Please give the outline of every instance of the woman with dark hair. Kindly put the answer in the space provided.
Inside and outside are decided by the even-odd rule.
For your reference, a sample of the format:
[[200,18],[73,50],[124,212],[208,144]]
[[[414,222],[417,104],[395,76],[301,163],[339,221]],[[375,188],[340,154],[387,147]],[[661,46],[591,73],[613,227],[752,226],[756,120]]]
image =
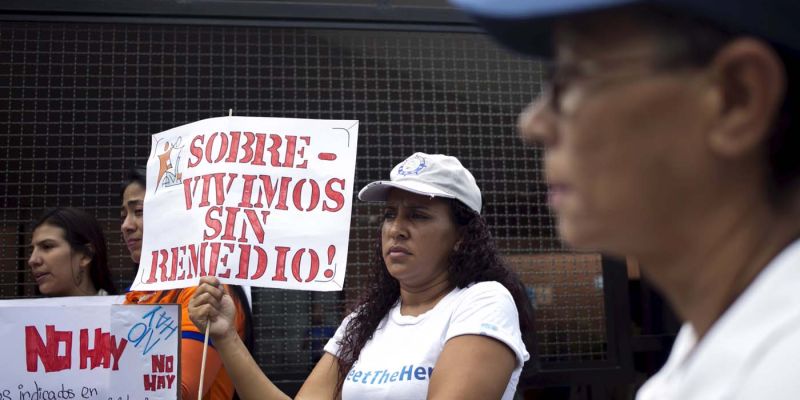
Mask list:
[[31,244],[32,250],[28,263],[41,294],[52,297],[65,296],[83,296],[117,294],[117,290],[112,282],[107,261],[106,241],[102,229],[96,219],[82,210],[75,208],[53,208],[45,212],[34,225]]
[[[371,280],[374,284],[324,348],[325,352],[297,395],[297,399],[507,399],[513,398],[522,367],[529,358],[523,339],[532,329],[532,309],[519,278],[501,261],[481,214],[481,193],[471,173],[454,157],[416,153],[392,169],[391,180],[374,182],[363,188],[359,194],[360,200],[386,202]],[[233,333],[231,299],[219,287],[217,278],[205,277],[189,307],[190,317],[201,330],[210,321],[210,334],[243,399],[283,399],[287,398],[261,371]]]
[[[187,306],[197,288],[186,288],[151,292],[141,291],[132,291],[126,294],[126,304],[181,304],[182,310],[181,366],[181,399],[197,399],[199,390],[201,362],[203,350],[204,334],[198,331],[188,318]],[[130,174],[122,189],[121,226],[123,237],[133,260],[137,265],[140,260],[144,230],[143,210],[146,185],[146,170],[142,168],[131,169]],[[214,348],[209,347],[207,352],[205,374],[203,381],[203,398],[211,400],[230,400],[235,396],[233,385]],[[244,342],[247,349],[252,348],[252,326],[250,309],[242,288],[237,286],[225,286],[225,291],[234,298],[232,313],[235,323],[235,334]]]

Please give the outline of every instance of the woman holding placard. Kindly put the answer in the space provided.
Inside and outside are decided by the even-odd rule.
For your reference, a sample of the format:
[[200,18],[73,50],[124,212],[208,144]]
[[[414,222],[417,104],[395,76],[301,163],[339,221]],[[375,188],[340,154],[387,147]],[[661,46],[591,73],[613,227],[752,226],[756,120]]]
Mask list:
[[117,291],[112,281],[107,259],[106,241],[102,229],[96,219],[84,211],[76,208],[55,208],[46,211],[34,225],[31,242],[32,250],[28,262],[40,293],[49,297],[70,296],[84,296],[116,294]]
[[[346,317],[325,348],[325,352],[298,393],[297,399],[436,399],[441,398],[509,400],[513,397],[523,364],[530,357],[522,340],[532,329],[532,310],[522,284],[516,275],[501,261],[481,214],[481,193],[471,173],[454,157],[416,153],[396,166],[391,173],[391,180],[374,182],[363,188],[359,194],[360,200],[386,202],[371,280],[374,284],[352,314]],[[243,399],[288,399],[262,372],[234,331],[234,301],[221,289],[217,278],[207,277],[202,279],[189,308],[190,317],[201,330],[210,321],[210,336]]]
[[[126,294],[126,304],[137,304],[176,303],[182,305],[181,371],[181,399],[197,399],[201,381],[203,385],[203,399],[216,400],[227,400],[234,397],[233,385],[219,357],[213,347],[208,347],[204,377],[200,376],[204,337],[203,333],[197,330],[188,317],[187,306],[197,288],[186,288],[151,292],[133,291]],[[123,186],[121,214],[121,227],[123,238],[134,262],[138,264],[141,254],[144,225],[143,214],[146,183],[146,172],[144,168],[134,168]],[[247,300],[240,286],[225,286],[225,291],[236,299],[231,304],[233,308],[232,313],[236,334],[249,348],[252,341],[252,329],[251,316]]]

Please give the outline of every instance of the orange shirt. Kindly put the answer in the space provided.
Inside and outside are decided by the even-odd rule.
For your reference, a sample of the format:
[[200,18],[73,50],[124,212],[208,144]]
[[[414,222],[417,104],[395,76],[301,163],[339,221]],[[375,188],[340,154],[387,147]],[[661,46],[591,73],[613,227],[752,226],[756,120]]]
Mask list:
[[[204,333],[199,331],[189,318],[188,307],[189,302],[197,287],[151,292],[133,291],[126,294],[125,304],[181,304],[181,399],[186,400],[192,400],[197,399],[204,337]],[[231,400],[234,392],[233,384],[223,366],[218,354],[209,340],[204,382],[204,392],[203,399],[216,400]],[[236,324],[239,335],[244,338],[245,327],[244,306],[239,302],[237,296],[232,296],[237,306]],[[226,287],[230,295],[230,289]]]

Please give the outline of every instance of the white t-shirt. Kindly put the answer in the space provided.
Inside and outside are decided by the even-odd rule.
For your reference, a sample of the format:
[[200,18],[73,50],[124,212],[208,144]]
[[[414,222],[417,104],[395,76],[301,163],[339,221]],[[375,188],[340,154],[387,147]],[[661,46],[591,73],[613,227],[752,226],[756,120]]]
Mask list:
[[666,365],[642,387],[637,395],[637,400],[763,400],[800,399],[800,241],[796,241],[780,253],[758,276],[711,328],[699,344],[692,325],[684,324],[674,344]]
[[[393,307],[379,325],[371,340],[367,342],[355,364],[345,379],[342,391],[342,400],[421,399],[426,399],[431,374],[447,340],[456,336],[470,334],[490,336],[506,344],[516,355],[517,363],[502,399],[509,400],[513,399],[523,363],[530,358],[521,337],[516,306],[508,290],[497,282],[480,282],[463,289],[455,289],[439,301],[434,308],[418,316],[404,316],[400,314],[400,301]],[[325,351],[337,356],[341,338],[352,313],[342,323],[325,347]]]

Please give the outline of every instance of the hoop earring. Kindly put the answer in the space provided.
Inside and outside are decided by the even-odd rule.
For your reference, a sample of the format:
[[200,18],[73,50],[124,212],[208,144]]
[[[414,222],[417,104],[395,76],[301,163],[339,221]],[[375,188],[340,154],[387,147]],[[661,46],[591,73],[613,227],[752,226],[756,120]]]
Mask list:
[[80,286],[82,284],[84,273],[83,269],[79,267],[78,273],[76,278],[75,279],[76,286]]

